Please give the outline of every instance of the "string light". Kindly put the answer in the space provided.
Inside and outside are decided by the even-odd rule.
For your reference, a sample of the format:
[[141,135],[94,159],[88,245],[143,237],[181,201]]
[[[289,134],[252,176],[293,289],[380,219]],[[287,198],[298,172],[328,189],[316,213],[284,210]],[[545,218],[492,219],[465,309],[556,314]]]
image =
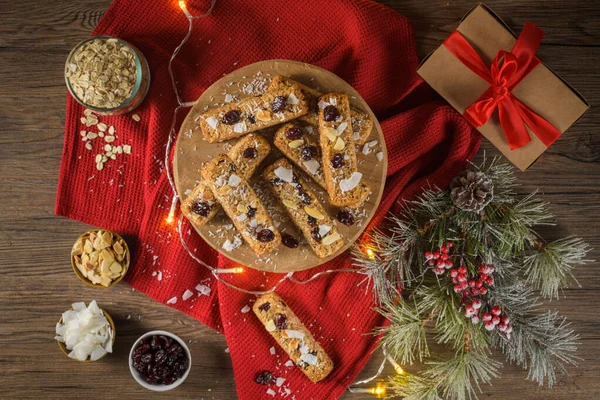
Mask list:
[[387,359],[394,368],[396,372],[396,373],[400,375],[404,373],[404,371],[400,365],[389,355],[385,354]]
[[[173,193],[171,205],[166,221],[169,225],[174,222],[176,209],[179,198],[170,166],[170,155],[173,142],[177,135],[175,128],[178,112],[183,108],[193,107],[197,102],[185,102],[181,99],[172,67],[172,63],[192,33],[194,20],[206,17],[212,13],[217,0],[212,0],[210,7],[205,14],[198,16],[191,15],[184,0],[179,0],[178,5],[188,20],[188,32],[174,51],[168,63],[168,69],[173,89],[178,105],[175,109],[165,151],[164,163],[168,181]],[[204,267],[208,269],[216,280],[228,287],[240,292],[257,296],[274,292],[280,284],[287,280],[295,283],[304,285],[323,275],[334,273],[360,273],[360,269],[348,268],[322,271],[303,281],[293,278],[293,272],[289,272],[278,281],[269,289],[265,291],[251,291],[236,286],[222,279],[220,274],[239,274],[244,272],[244,268],[240,267],[228,268],[214,268],[197,257],[189,248],[183,234],[183,216],[179,215],[177,230],[182,245],[190,257]],[[386,394],[386,387],[384,383],[378,382],[374,388],[356,388],[352,386],[371,382],[380,376],[387,360],[391,363],[398,373],[403,373],[403,369],[388,356],[383,346],[384,359],[377,372],[373,377],[360,381],[356,381],[346,389],[353,393],[370,393],[382,399]],[[366,248],[366,254],[372,260],[376,258],[372,249]]]

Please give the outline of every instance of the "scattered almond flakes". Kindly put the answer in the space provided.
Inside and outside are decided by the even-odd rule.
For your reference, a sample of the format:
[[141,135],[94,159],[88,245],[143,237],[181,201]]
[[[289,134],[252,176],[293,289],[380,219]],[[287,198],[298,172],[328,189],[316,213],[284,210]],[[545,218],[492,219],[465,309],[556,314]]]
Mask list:
[[133,114],[132,117],[133,120],[137,122],[139,122],[141,119],[139,115],[137,114]]

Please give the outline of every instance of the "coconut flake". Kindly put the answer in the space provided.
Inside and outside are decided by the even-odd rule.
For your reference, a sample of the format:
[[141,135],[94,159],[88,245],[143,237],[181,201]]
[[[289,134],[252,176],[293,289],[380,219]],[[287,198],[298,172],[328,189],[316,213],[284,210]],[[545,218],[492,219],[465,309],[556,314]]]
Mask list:
[[230,240],[228,239],[223,243],[222,248],[226,251],[230,252],[235,249],[233,242]]
[[212,129],[216,129],[217,127],[218,121],[216,118],[212,117],[208,117],[207,119],[206,117],[206,122]]
[[340,190],[344,193],[348,191],[352,190],[357,187],[358,183],[359,184],[362,177],[362,173],[358,172],[354,172],[350,178],[348,179],[342,179],[340,182]]
[[238,133],[242,133],[246,131],[247,129],[247,127],[245,121],[241,121],[243,122],[236,123],[234,126],[234,132]]
[[383,159],[383,152],[378,152],[376,155],[376,157],[378,161],[382,161]]
[[173,297],[166,302],[166,304],[176,304],[177,302],[177,296],[176,296],[174,297]]
[[347,122],[343,122],[337,127],[337,131],[338,135],[341,135],[345,130],[348,126],[348,124]]
[[240,184],[242,180],[241,179],[238,175],[234,174],[230,175],[230,176],[227,184],[231,187],[236,187]]
[[255,218],[254,218],[249,222],[249,226],[253,228],[256,228],[258,225],[257,219]]
[[367,142],[366,145],[365,143],[362,149],[362,153],[365,155],[368,155],[371,151],[371,149],[368,144]]
[[360,132],[355,132],[357,131],[353,132],[353,140],[356,141],[357,141],[361,139],[361,135]]
[[211,288],[207,286],[202,284],[198,284],[195,288],[199,293],[200,295],[204,295],[209,296],[211,293]]
[[286,380],[285,378],[279,377],[276,380],[276,385],[277,387],[281,387]]
[[318,365],[318,357],[312,354],[308,353],[306,354],[301,355],[301,360],[308,364],[313,365]]
[[289,97],[288,95],[287,103],[292,105],[296,105],[299,104],[299,100],[298,99],[295,95],[294,93],[290,93]]
[[276,350],[274,346],[272,346],[269,351],[270,351],[271,356],[272,355],[275,355],[276,354]]
[[289,360],[284,364],[287,367],[293,367],[294,365],[293,361]]
[[318,107],[321,109],[323,109],[327,107],[327,106],[331,104],[322,100],[321,99],[318,103]]
[[323,237],[331,230],[331,226],[323,224],[321,225],[319,225],[319,234],[322,238]]
[[274,397],[276,393],[276,392],[271,389],[269,389],[265,392],[268,394]]
[[236,217],[237,221],[241,222],[245,221],[248,217],[247,218],[247,214],[240,214],[240,215]]
[[231,103],[233,100],[233,96],[230,94],[226,94],[224,101],[226,103]]
[[288,330],[286,329],[285,331],[286,335],[290,338],[304,339],[305,335],[304,333],[296,330]]
[[320,163],[317,160],[313,159],[312,160],[306,161],[303,162],[303,164],[309,172],[313,175],[317,174],[318,171],[320,167]]
[[193,296],[193,292],[189,290],[186,289],[182,296],[182,300],[186,301],[187,300],[191,297]]
[[286,182],[291,183],[293,180],[293,171],[290,169],[281,166],[274,170],[274,174],[281,179]]
[[242,313],[247,313],[252,309],[247,305],[245,305],[241,310]]

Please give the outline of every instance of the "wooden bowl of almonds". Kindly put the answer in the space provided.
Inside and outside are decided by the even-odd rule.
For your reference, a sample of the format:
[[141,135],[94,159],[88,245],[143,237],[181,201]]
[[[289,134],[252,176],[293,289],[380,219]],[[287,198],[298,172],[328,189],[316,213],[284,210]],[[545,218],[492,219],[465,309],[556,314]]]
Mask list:
[[79,237],[72,248],[71,255],[71,261],[72,267],[78,278],[87,285],[97,288],[107,288],[112,286],[119,282],[126,274],[130,263],[130,251],[128,246],[124,239],[119,235],[109,230],[99,229],[94,229],[86,232]]

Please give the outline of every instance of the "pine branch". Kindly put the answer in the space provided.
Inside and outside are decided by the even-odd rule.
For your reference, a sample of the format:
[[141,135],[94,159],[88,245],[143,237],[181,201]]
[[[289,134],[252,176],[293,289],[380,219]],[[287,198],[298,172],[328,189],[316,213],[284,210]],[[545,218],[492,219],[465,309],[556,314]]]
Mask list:
[[383,334],[380,344],[386,347],[401,364],[412,364],[415,359],[418,359],[421,363],[425,357],[429,356],[429,350],[427,344],[425,328],[422,321],[424,317],[417,308],[410,305],[405,301],[401,300],[396,304],[385,303],[381,309],[377,310],[379,312],[390,321],[390,325],[376,329],[376,334]]
[[481,392],[480,383],[489,383],[491,379],[499,376],[499,369],[502,364],[484,355],[471,351],[469,352],[460,352],[450,359],[427,363],[431,366],[423,373],[426,377],[435,381],[438,385],[438,390],[441,394],[443,398],[461,400],[469,398],[477,398],[476,391]]
[[573,237],[567,237],[547,244],[540,247],[535,253],[525,257],[523,261],[523,269],[528,283],[532,285],[535,289],[539,290],[542,296],[548,298],[558,298],[559,289],[567,287],[571,281],[576,281],[572,273],[575,266],[585,264],[592,261],[585,258],[590,248],[582,239]]
[[407,400],[442,400],[438,393],[435,381],[427,378],[405,372],[405,373],[393,376],[389,379],[390,385],[388,388],[392,393],[391,398],[398,397]]
[[513,321],[513,331],[510,340],[498,335],[494,335],[493,340],[502,350],[506,355],[508,360],[521,366],[525,369],[529,368],[528,378],[542,386],[547,379],[547,385],[550,389],[556,382],[556,372],[566,373],[566,364],[576,365],[578,359],[574,354],[577,348],[577,341],[579,337],[573,330],[568,322],[556,312],[549,311],[542,314],[534,315],[530,313],[523,315],[517,315]]

